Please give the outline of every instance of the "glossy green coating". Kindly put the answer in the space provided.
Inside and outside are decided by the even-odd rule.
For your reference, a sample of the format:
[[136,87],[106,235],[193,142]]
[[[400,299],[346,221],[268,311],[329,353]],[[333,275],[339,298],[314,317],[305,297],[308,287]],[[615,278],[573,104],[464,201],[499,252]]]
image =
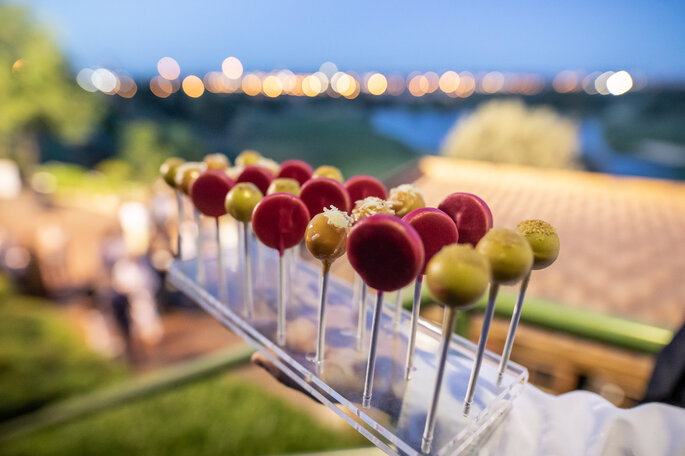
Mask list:
[[526,220],[519,223],[516,228],[516,232],[524,236],[529,243],[533,251],[534,256],[533,269],[537,270],[545,268],[553,263],[558,256],[560,248],[560,240],[554,227],[550,224],[541,220]]
[[256,165],[262,157],[260,153],[254,150],[244,150],[236,157],[235,162],[235,166],[243,166]]
[[341,183],[344,183],[344,179],[342,173],[338,168],[332,166],[324,165],[317,168],[314,172],[312,177],[325,177],[333,179]]
[[464,308],[475,304],[485,291],[491,279],[490,266],[487,259],[468,244],[451,244],[442,248],[429,262],[426,269],[426,283],[433,296],[439,301],[448,306],[456,308]]
[[185,163],[183,159],[176,157],[171,157],[164,161],[160,167],[160,174],[166,183],[172,188],[176,188],[176,173],[179,167]]
[[525,238],[516,232],[512,230],[500,228],[493,228],[487,232],[483,238],[477,243],[476,250],[489,260],[492,272],[492,279],[494,283],[503,284],[513,284],[517,282],[521,279],[530,271],[533,264],[533,252],[531,246]]
[[267,195],[280,192],[285,193],[289,193],[299,197],[301,190],[300,184],[297,180],[290,178],[275,178],[270,184],[267,190]]
[[231,165],[229,160],[224,154],[218,153],[206,155],[203,160],[207,167],[207,169],[212,169],[222,171],[224,171]]
[[226,194],[225,204],[226,209],[229,214],[237,220],[246,223],[251,221],[252,214],[255,207],[263,197],[262,193],[254,184],[246,182],[238,183]]
[[176,188],[182,190],[184,194],[189,195],[191,185],[199,176],[202,172],[206,170],[206,165],[202,162],[186,162],[178,167],[175,176]]

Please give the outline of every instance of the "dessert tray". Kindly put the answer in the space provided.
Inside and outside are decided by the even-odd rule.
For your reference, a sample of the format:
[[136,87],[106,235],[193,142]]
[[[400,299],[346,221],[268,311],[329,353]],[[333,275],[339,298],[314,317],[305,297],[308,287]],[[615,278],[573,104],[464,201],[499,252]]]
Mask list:
[[277,308],[279,276],[279,252],[261,245],[253,238],[249,250],[252,267],[253,316],[246,319],[244,301],[244,258],[239,248],[223,248],[219,256],[208,253],[204,258],[176,259],[170,267],[168,281],[229,329],[260,351],[302,390],[331,409],[384,452],[394,455],[450,455],[467,453],[494,429],[508,410],[528,379],[528,370],[513,362],[508,362],[503,378],[498,382],[499,355],[485,351],[470,415],[463,415],[464,400],[477,349],[476,345],[454,333],[451,337],[432,445],[428,451],[421,451],[422,436],[438,368],[441,328],[423,319],[419,321],[415,345],[414,368],[410,379],[406,380],[405,359],[410,331],[411,313],[404,310],[399,314],[390,300],[384,301],[378,336],[376,366],[372,397],[368,408],[362,405],[370,335],[376,296],[371,290],[366,295],[364,340],[359,341],[357,334],[359,287],[332,274],[328,285],[328,304],[323,364],[312,362],[317,336],[321,267],[300,255],[298,246],[286,253],[286,344],[277,344]]

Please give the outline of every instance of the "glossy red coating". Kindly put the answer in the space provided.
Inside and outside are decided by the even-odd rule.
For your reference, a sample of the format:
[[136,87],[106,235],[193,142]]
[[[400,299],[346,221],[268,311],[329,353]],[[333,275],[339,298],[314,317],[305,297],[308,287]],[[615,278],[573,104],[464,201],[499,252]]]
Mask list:
[[309,180],[302,186],[301,190],[300,197],[307,207],[312,218],[317,214],[323,212],[323,208],[330,208],[331,205],[342,211],[347,212],[351,211],[351,201],[346,189],[341,183],[333,179],[324,177],[317,177]]
[[227,194],[236,183],[222,171],[216,170],[206,170],[200,174],[196,180],[191,185],[189,194],[194,205],[202,214],[213,217],[219,217],[227,213],[225,206],[225,199]]
[[277,177],[282,178],[291,178],[297,180],[301,186],[312,177],[314,170],[308,163],[300,160],[288,160],[281,163],[279,173]]
[[352,205],[357,201],[370,196],[378,197],[384,200],[387,199],[387,190],[383,183],[374,177],[366,175],[360,175],[350,178],[345,184],[345,188],[347,189]]
[[403,219],[406,222],[416,230],[422,241],[424,249],[424,263],[420,274],[425,274],[425,270],[426,266],[432,257],[445,246],[458,242],[459,234],[456,225],[453,219],[440,209],[432,208],[419,208],[407,214]]
[[475,246],[493,225],[493,220],[492,213],[484,200],[474,194],[458,192],[449,195],[438,205],[438,209],[442,210],[453,219],[457,226],[459,237],[458,243],[467,243]]
[[302,240],[310,219],[308,210],[300,198],[291,194],[278,192],[266,196],[258,203],[253,212],[251,222],[255,233],[261,242],[270,247],[278,250],[280,255],[283,255],[285,249],[295,246]]
[[381,291],[394,291],[402,288],[413,282],[421,271],[424,261],[424,253],[421,239],[416,231],[408,224],[395,216],[384,214],[378,214],[363,219],[354,226],[348,235],[347,252],[348,258],[352,266],[368,286]]
[[273,173],[268,169],[264,167],[256,165],[249,165],[241,172],[236,181],[237,183],[246,182],[252,183],[261,191],[263,195],[266,195],[269,186],[274,177]]

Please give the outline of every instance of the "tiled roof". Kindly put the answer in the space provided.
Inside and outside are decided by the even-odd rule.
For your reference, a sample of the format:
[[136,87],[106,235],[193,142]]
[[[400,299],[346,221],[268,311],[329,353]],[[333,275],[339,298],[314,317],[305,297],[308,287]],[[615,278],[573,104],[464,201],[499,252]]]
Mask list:
[[529,288],[530,295],[592,310],[643,321],[670,328],[680,327],[685,319],[685,185],[677,182],[638,178],[627,178],[576,171],[543,169],[427,157],[419,161],[418,169],[423,174],[414,182],[423,192],[428,205],[435,206],[449,193],[459,191],[475,193],[484,199],[492,209],[495,227],[514,228],[520,220],[536,218],[548,221],[557,228],[561,241],[561,251],[557,262],[546,270],[534,272]]

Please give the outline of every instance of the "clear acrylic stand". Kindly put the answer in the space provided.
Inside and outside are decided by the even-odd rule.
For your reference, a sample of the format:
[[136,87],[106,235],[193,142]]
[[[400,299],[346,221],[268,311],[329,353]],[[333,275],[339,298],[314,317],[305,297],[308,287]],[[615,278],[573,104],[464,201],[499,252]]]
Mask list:
[[[288,282],[286,345],[280,347],[276,341],[276,305],[278,288],[278,255],[273,249],[258,249],[254,243],[251,247],[254,274],[253,283],[254,316],[250,322],[244,318],[242,263],[239,248],[222,250],[226,267],[222,279],[229,290],[227,302],[221,302],[219,296],[220,285],[216,258],[204,258],[205,284],[196,282],[198,262],[194,259],[174,261],[167,280],[224,325],[263,353],[283,372],[313,397],[333,410],[380,449],[391,455],[421,455],[421,440],[436,373],[441,327],[420,319],[416,336],[415,369],[410,380],[406,381],[405,364],[411,314],[403,310],[399,324],[395,326],[395,304],[389,300],[385,302],[380,328],[376,372],[370,409],[361,406],[375,293],[368,292],[366,307],[366,337],[361,350],[357,349],[356,334],[358,310],[353,298],[353,285],[331,274],[328,291],[324,361],[321,373],[317,375],[317,366],[310,360],[315,350],[317,317],[319,301],[320,266],[298,258]],[[430,455],[462,454],[471,450],[478,441],[490,433],[508,410],[528,379],[528,371],[517,363],[509,362],[501,385],[497,386],[499,356],[486,351],[470,416],[462,416],[463,403],[476,349],[475,344],[454,334],[451,341]]]

